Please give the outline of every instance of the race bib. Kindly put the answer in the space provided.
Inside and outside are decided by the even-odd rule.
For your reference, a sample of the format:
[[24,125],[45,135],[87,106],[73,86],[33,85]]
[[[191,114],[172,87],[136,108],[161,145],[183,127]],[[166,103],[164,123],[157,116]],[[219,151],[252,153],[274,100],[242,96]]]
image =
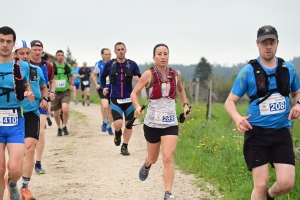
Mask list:
[[274,114],[281,113],[286,111],[286,104],[285,97],[279,94],[272,94],[270,97],[260,104],[259,103],[260,114],[263,115],[269,115]]
[[108,75],[106,78],[106,83],[107,85],[110,84],[110,80]]
[[62,88],[66,87],[66,80],[55,80],[56,86],[58,88]]
[[166,124],[173,123],[175,119],[175,115],[174,112],[173,112],[169,110],[155,110],[155,113],[154,122],[158,124]]
[[89,84],[89,81],[83,81],[84,82],[82,82],[84,86],[85,84],[85,86]]
[[0,110],[0,126],[14,126],[18,124],[18,114],[16,111],[14,114],[13,110]]
[[131,99],[129,98],[126,98],[122,99],[117,99],[117,103],[119,104],[130,103],[131,101]]

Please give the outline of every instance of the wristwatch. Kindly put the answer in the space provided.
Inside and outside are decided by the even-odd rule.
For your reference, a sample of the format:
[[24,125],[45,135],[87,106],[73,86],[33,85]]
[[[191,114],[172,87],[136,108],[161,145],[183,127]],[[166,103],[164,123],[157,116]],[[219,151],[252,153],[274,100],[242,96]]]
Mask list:
[[295,103],[300,104],[300,100],[299,100]]

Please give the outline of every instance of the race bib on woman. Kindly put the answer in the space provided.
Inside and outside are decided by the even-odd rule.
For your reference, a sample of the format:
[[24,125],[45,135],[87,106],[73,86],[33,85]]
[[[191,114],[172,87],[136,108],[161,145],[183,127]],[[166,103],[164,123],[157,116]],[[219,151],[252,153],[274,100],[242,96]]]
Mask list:
[[173,123],[175,120],[175,116],[174,112],[173,112],[170,110],[164,110],[159,109],[155,110],[154,122],[158,124],[166,124]]
[[259,103],[260,114],[263,115],[270,115],[285,112],[286,110],[286,104],[285,97],[280,94],[272,94],[270,97],[260,104]]
[[0,126],[14,126],[18,124],[18,114],[16,111],[14,114],[13,110],[0,110]]

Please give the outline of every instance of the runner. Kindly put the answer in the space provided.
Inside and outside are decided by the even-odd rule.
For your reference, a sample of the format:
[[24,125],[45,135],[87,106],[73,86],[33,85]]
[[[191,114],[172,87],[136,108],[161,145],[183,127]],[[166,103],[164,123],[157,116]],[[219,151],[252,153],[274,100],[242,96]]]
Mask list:
[[72,87],[73,94],[74,104],[76,105],[78,102],[77,91],[79,88],[80,83],[80,79],[78,75],[79,69],[77,66],[77,64],[75,61],[72,66],[74,68],[72,68],[74,79],[73,89]]
[[[249,171],[252,172],[254,186],[251,196],[251,200],[265,199],[272,200],[287,193],[294,187],[295,179],[295,156],[291,134],[289,130],[292,124],[291,120],[299,118],[300,110],[300,82],[294,65],[276,56],[279,41],[277,31],[274,26],[267,25],[259,28],[256,42],[260,56],[250,61],[239,73],[237,77],[230,93],[225,103],[225,108],[230,116],[235,122],[238,131],[244,134],[244,157]],[[238,100],[245,94],[249,95],[250,101],[246,116],[241,116],[238,112],[236,106]],[[269,163],[275,169],[276,175],[276,181],[268,190],[269,182]],[[293,98],[294,105],[292,105],[289,97]]]
[[[53,100],[51,104],[51,108],[54,112],[54,115],[56,123],[58,127],[58,132],[57,136],[62,136],[62,132],[64,132],[64,135],[69,135],[69,133],[67,129],[67,124],[69,111],[70,93],[71,86],[74,84],[72,68],[69,64],[65,63],[64,62],[64,53],[62,50],[58,50],[55,56],[56,60],[53,64],[55,77],[54,78],[56,82],[56,97],[54,101]],[[61,111],[63,112],[62,117],[63,122],[61,125],[60,119],[61,121],[60,115]]]
[[176,115],[176,105],[175,101],[176,97],[176,89],[177,89],[179,98],[183,102],[184,112],[185,114],[189,109],[187,101],[186,94],[182,85],[181,74],[179,71],[167,67],[169,58],[169,50],[166,44],[159,44],[154,47],[153,54],[153,58],[156,64],[156,66],[144,72],[131,94],[132,101],[136,109],[135,113],[137,117],[142,114],[141,107],[138,102],[138,95],[145,86],[148,97],[150,100],[146,116],[144,120],[144,135],[147,142],[147,154],[144,165],[140,168],[139,175],[140,180],[144,181],[147,179],[151,165],[156,163],[160,150],[160,146],[162,146],[162,154],[164,167],[163,174],[164,185],[165,189],[164,200],[175,199],[171,192],[174,178],[174,171],[173,156],[176,149],[178,138],[178,123]]
[[83,62],[83,67],[79,69],[78,76],[81,80],[81,89],[82,103],[83,107],[85,105],[84,100],[84,92],[86,88],[86,96],[87,100],[86,102],[88,107],[90,105],[90,101],[89,103],[90,97],[90,83],[91,69],[87,67],[87,63],[85,62]]
[[[46,60],[42,59],[43,53],[43,44],[41,41],[37,40],[33,40],[30,44],[31,44],[31,59],[30,63],[36,66],[40,66],[43,72],[44,77],[48,88],[50,92],[49,91],[50,98],[54,98],[55,84],[54,77],[53,68],[50,62]],[[40,129],[39,140],[36,147],[36,158],[35,169],[36,173],[40,174],[44,174],[46,172],[45,171],[42,167],[41,161],[45,145],[45,132],[46,122],[48,111],[49,110],[44,110],[40,108],[39,110],[40,112]]]
[[[31,103],[35,98],[29,83],[29,67],[28,63],[16,59],[12,59],[13,55],[12,52],[16,39],[16,35],[13,29],[6,26],[0,27],[0,73],[2,77],[0,83],[0,151],[1,155],[0,164],[1,167],[0,174],[4,179],[0,178],[0,197],[3,198],[5,185],[6,184],[8,191],[8,199],[15,200],[20,200],[20,195],[19,190],[17,187],[17,182],[22,175],[22,171],[24,155],[24,118],[21,110],[22,102],[25,96]],[[8,155],[9,165],[7,165],[9,174],[5,175],[6,164],[5,151],[6,147],[8,151]]]
[[[102,115],[103,122],[102,127],[102,132],[106,132],[107,130],[110,135],[114,135],[111,125],[112,123],[112,118],[111,111],[109,105],[109,92],[105,97],[103,94],[103,88],[105,88],[101,85],[101,81],[100,78],[104,68],[106,62],[107,63],[111,58],[111,51],[107,48],[103,48],[101,51],[102,60],[98,61],[95,65],[92,75],[92,78],[99,96],[101,100],[101,105],[100,107]],[[106,79],[106,85],[105,87],[109,88],[109,76],[107,76]]]
[[[115,145],[118,146],[121,144],[122,128],[124,120],[123,119],[123,112],[124,114],[126,123],[134,117],[134,108],[131,101],[130,96],[132,89],[132,80],[138,82],[140,76],[141,76],[139,68],[137,64],[133,61],[125,58],[126,50],[125,44],[121,42],[115,43],[115,49],[116,59],[111,60],[106,63],[101,77],[101,83],[103,86],[106,85],[106,79],[109,74],[110,78],[110,88],[105,87],[103,90],[103,95],[106,96],[110,91],[110,105],[113,118],[114,122],[115,135],[114,140]],[[128,143],[130,139],[132,133],[132,129],[125,128],[123,138],[123,143],[121,147],[121,155],[130,155],[128,148]]]
[[[23,111],[25,122],[25,154],[23,166],[23,171],[21,193],[21,197],[25,199],[29,199],[33,200],[37,198],[33,195],[28,188],[32,173],[32,170],[34,166],[34,158],[36,146],[39,138],[40,126],[40,117],[39,107],[45,110],[49,109],[48,108],[48,91],[46,83],[44,77],[43,72],[40,67],[29,64],[30,68],[30,74],[29,78],[31,87],[34,94],[35,98],[34,102],[30,102],[27,98],[23,100]],[[14,51],[14,56],[19,59],[30,63],[31,45],[24,40],[20,40],[15,44]]]

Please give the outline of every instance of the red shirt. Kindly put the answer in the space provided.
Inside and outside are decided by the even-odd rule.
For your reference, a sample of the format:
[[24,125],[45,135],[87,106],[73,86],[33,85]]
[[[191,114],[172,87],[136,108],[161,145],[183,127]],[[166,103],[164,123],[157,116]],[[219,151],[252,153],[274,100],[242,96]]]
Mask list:
[[[46,61],[48,76],[48,81],[52,81],[54,78],[54,72],[52,64],[48,61]],[[42,65],[41,64],[41,62],[37,63],[36,63],[32,61],[31,62],[32,64],[38,66]]]

